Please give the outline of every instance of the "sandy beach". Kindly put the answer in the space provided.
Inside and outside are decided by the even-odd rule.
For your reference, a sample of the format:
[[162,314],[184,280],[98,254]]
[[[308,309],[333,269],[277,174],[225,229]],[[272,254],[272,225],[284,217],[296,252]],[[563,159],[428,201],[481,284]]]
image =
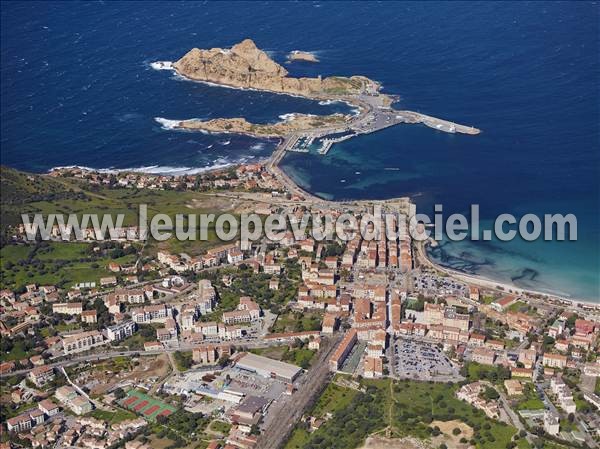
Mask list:
[[469,284],[517,295],[527,295],[539,300],[550,301],[568,306],[579,308],[593,308],[600,313],[600,303],[573,298],[567,298],[559,295],[522,288],[508,283],[486,278],[482,276],[468,274],[444,267],[434,262],[428,257],[426,249],[428,242],[415,244],[418,259],[424,264],[434,269],[444,273],[456,279],[460,280]]

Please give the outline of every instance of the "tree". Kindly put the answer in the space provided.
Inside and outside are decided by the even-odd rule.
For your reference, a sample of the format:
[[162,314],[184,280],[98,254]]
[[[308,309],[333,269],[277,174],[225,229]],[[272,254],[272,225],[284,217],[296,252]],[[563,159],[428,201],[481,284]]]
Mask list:
[[230,358],[228,355],[224,355],[219,359],[218,364],[221,368],[223,368],[228,365]]
[[448,358],[453,359],[457,358],[456,357],[456,351],[454,347],[455,346],[451,346],[448,352],[447,351]]
[[179,351],[175,351],[174,356],[175,361],[179,368],[185,370],[189,369],[192,365],[191,353],[186,353]]
[[483,393],[483,397],[488,401],[493,401],[498,399],[499,397],[499,393],[493,388],[486,386],[486,387]]
[[164,415],[161,414],[156,417],[156,419],[157,423],[163,425],[167,423],[167,417]]
[[119,387],[120,388],[115,389],[114,391],[114,395],[117,400],[123,399],[126,395],[126,394],[123,389]]

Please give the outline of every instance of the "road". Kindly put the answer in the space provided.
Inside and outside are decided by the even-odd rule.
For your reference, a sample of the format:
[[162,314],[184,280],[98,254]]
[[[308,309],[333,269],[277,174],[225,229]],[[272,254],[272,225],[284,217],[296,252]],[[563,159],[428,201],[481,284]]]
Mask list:
[[495,389],[498,391],[501,405],[505,412],[509,418],[513,426],[517,428],[520,431],[525,429],[524,425],[523,425],[518,416],[511,407],[505,395],[500,388]]
[[[175,348],[165,348],[155,351],[133,350],[127,350],[103,352],[99,352],[97,347],[94,352],[52,363],[47,363],[46,366],[57,368],[69,366],[87,362],[92,362],[109,359],[122,356],[124,357],[145,356],[154,356],[166,353],[169,354],[178,351],[190,351],[199,345],[196,344],[181,345]],[[265,341],[258,338],[251,340],[232,340],[226,342],[237,346],[238,348],[243,347],[252,348],[256,347],[275,346],[282,344],[277,341]],[[17,375],[22,375],[27,374],[34,368],[28,368],[0,374],[0,379],[8,378]]]
[[96,409],[105,409],[101,402],[97,401],[93,399],[82,389],[70,379],[64,368],[65,367],[60,367],[60,370],[63,375],[69,384],[82,396],[93,404]]
[[282,397],[269,408],[268,413],[274,415],[278,419],[270,420],[260,435],[257,447],[264,449],[277,449],[283,446],[301,416],[321,392],[330,375],[328,361],[331,355],[343,337],[343,333],[339,333],[326,342],[327,346],[321,350],[318,358],[314,364],[298,383],[297,390],[292,396]]

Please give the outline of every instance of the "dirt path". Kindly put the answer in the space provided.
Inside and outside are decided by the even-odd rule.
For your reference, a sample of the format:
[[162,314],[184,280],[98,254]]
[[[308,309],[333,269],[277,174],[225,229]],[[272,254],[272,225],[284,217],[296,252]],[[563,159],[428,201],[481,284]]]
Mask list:
[[390,396],[389,396],[388,419],[388,426],[386,430],[386,437],[390,439],[392,435],[391,435],[393,427],[393,407],[394,403],[393,388],[393,381],[394,380],[390,379],[389,384],[389,390]]
[[163,377],[156,382],[154,384],[151,389],[149,393],[151,395],[155,394],[162,386],[171,375],[178,372],[171,353],[167,353],[169,362],[169,364],[171,368]]
[[359,449],[428,449],[432,447],[425,442],[414,438],[409,437],[398,439],[392,439],[374,435],[367,438],[364,445]]

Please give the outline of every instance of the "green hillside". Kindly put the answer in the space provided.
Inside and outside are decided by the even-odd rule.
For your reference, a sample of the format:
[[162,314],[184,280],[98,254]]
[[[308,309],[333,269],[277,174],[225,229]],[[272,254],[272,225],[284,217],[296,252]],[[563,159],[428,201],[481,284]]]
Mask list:
[[62,179],[57,179],[44,175],[26,173],[0,165],[0,200],[1,204],[0,227],[4,236],[7,226],[14,225],[20,223],[20,213],[36,211],[30,204],[37,202],[50,202],[63,199],[86,201],[88,198],[81,188],[74,184]]
[[[109,262],[130,263],[135,259],[134,254],[121,259],[118,253],[108,257],[90,254],[93,243],[44,242],[40,243],[14,243],[11,239],[10,227],[21,223],[21,214],[75,214],[80,217],[84,214],[112,215],[115,220],[118,214],[123,214],[125,226],[138,225],[139,204],[147,204],[149,220],[157,213],[164,213],[174,218],[176,214],[193,214],[212,213],[218,215],[231,209],[231,201],[204,193],[189,191],[159,190],[116,188],[91,185],[82,180],[27,173],[1,166],[0,177],[1,205],[0,278],[0,288],[22,289],[27,283],[54,284],[67,286],[77,282],[94,281],[109,274],[106,267]],[[184,251],[191,255],[202,254],[209,248],[222,243],[216,236],[213,223],[208,230],[208,241],[180,241],[173,238],[163,242],[149,241],[144,247],[144,256],[154,255],[159,248],[178,253]]]

